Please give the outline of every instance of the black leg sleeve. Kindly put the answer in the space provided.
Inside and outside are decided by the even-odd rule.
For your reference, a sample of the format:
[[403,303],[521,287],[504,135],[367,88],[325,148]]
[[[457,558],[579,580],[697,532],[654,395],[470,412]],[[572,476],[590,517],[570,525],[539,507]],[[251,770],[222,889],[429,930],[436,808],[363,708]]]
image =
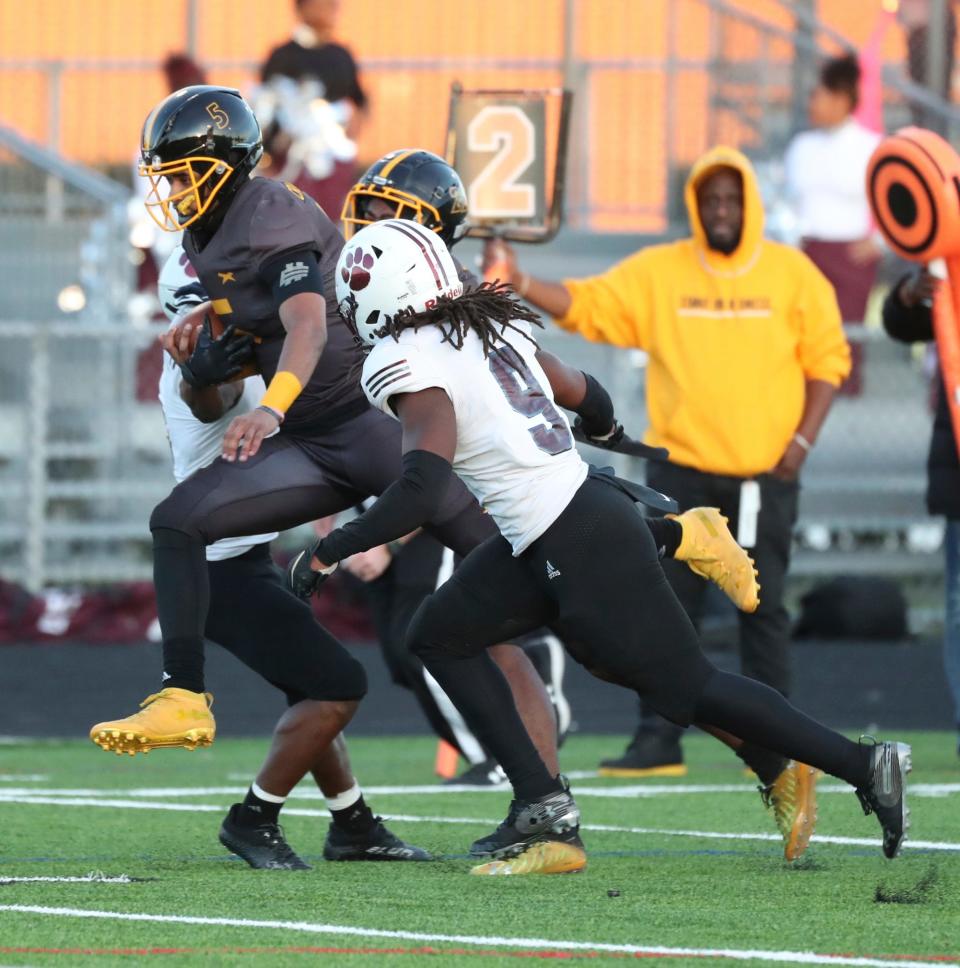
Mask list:
[[741,676],[715,671],[705,684],[695,705],[695,723],[718,727],[743,739],[815,767],[858,787],[867,781],[871,748],[858,745],[800,712],[775,690],[759,682]]
[[533,799],[557,789],[557,780],[551,776],[525,729],[515,705],[510,686],[485,649],[491,645],[511,640],[548,622],[555,612],[550,602],[535,585],[522,561],[513,557],[508,542],[498,534],[469,554],[453,577],[424,602],[412,620],[408,635],[408,647],[418,656],[460,712],[469,729],[504,769],[519,799]]
[[163,631],[163,686],[201,692],[204,688],[204,659],[202,635],[209,603],[209,584],[204,542],[199,538],[166,528],[154,528],[153,533],[154,579],[159,615],[170,616],[170,621]]

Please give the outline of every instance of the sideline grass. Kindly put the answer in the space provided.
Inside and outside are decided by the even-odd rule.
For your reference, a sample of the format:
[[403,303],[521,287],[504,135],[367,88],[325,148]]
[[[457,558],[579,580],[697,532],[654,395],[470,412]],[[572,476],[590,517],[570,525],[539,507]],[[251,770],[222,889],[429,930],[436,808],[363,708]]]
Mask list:
[[[262,741],[222,740],[206,751],[156,751],[146,758],[112,757],[84,742],[48,742],[0,747],[0,877],[77,876],[94,870],[145,879],[130,883],[0,883],[0,904],[335,925],[363,929],[674,947],[806,951],[882,958],[960,959],[960,852],[908,850],[892,864],[881,856],[876,820],[863,817],[852,792],[821,795],[818,833],[876,840],[876,846],[813,844],[802,862],[788,866],[775,842],[612,832],[586,832],[591,865],[584,873],[567,877],[470,878],[466,847],[506,811],[507,792],[449,794],[379,793],[367,797],[383,816],[477,818],[477,823],[389,821],[395,832],[444,856],[433,864],[324,864],[319,857],[327,825],[325,817],[287,816],[284,827],[293,846],[317,867],[311,872],[255,872],[229,857],[215,839],[221,815],[235,798],[232,794],[149,795],[150,802],[217,806],[212,812],[27,804],[4,800],[10,789],[97,789],[114,798],[133,788],[234,787],[240,794],[265,748]],[[139,964],[151,949],[165,949],[164,964],[296,964],[317,957],[325,964],[417,965],[447,963],[516,964],[519,952],[503,944],[488,947],[409,939],[296,932],[277,928],[122,922],[0,911],[0,965]],[[579,797],[586,823],[707,832],[770,833],[775,827],[755,794],[710,792],[634,799]],[[431,784],[432,742],[421,738],[352,739],[354,768],[364,786]],[[666,784],[749,785],[734,757],[707,737],[692,736],[688,743],[689,775]],[[911,799],[914,838],[960,844],[960,793]],[[960,768],[949,733],[904,736],[915,745],[913,783],[960,783]],[[615,738],[574,737],[562,751],[566,770],[588,770],[620,746]],[[576,788],[632,786],[636,781],[581,779]],[[324,811],[323,802],[293,795],[289,807]],[[704,960],[669,957],[671,965]],[[577,961],[587,953],[556,952]],[[41,774],[42,780],[6,779]],[[599,961],[625,957],[599,953]]]

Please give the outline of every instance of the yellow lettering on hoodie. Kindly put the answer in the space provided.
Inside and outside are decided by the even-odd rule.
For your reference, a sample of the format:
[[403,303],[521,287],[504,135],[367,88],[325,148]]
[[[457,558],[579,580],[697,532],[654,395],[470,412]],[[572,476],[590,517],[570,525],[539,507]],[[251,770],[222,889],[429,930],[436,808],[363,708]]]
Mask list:
[[[671,461],[712,473],[749,477],[769,470],[777,463],[801,420],[807,380],[822,380],[838,386],[850,370],[850,357],[833,288],[803,252],[763,238],[763,209],[755,174],[747,158],[735,149],[720,146],[704,154],[694,166],[686,184],[685,197],[692,232],[689,238],[640,250],[600,276],[564,282],[572,297],[570,311],[556,323],[593,341],[643,349],[649,354],[646,393],[650,425],[644,440],[669,449]],[[702,178],[719,167],[731,167],[741,174],[744,192],[743,230],[737,247],[729,256],[708,248],[697,208],[696,190]]]

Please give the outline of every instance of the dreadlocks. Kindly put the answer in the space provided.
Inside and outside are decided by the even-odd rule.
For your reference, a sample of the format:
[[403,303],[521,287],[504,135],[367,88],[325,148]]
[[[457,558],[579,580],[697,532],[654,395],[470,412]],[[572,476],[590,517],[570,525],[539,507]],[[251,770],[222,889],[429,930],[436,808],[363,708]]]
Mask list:
[[495,344],[505,342],[502,335],[506,329],[514,330],[536,346],[536,341],[512,322],[523,321],[542,327],[541,317],[521,303],[510,286],[501,282],[491,283],[485,282],[477,288],[471,289],[456,297],[441,296],[434,307],[420,312],[406,309],[395,314],[376,335],[390,335],[396,340],[402,331],[432,325],[439,327],[443,335],[443,341],[449,343],[457,350],[461,349],[468,331],[474,331],[481,339],[485,356],[499,351]]

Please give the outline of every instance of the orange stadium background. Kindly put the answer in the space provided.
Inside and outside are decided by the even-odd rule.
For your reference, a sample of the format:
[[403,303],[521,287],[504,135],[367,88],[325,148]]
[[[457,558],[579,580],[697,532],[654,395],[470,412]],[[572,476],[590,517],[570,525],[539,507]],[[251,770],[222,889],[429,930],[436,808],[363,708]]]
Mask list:
[[[577,137],[589,142],[589,164],[583,166],[581,193],[589,199],[586,221],[594,229],[662,230],[669,165],[688,164],[714,139],[743,144],[750,136],[735,117],[709,119],[710,60],[721,54],[725,63],[750,63],[762,52],[766,60],[788,64],[795,53],[788,38],[765,39],[755,30],[729,19],[719,39],[710,15],[719,6],[791,31],[794,19],[785,4],[771,0],[733,0],[719,5],[697,0],[462,0],[452,4],[447,0],[344,0],[338,37],[356,53],[372,103],[371,120],[361,142],[361,164],[403,144],[442,150],[450,82],[457,79],[467,86],[528,87],[561,85],[565,66],[587,80],[579,92]],[[256,68],[270,49],[288,38],[295,21],[293,0],[169,0],[159,5],[119,0],[0,0],[0,122],[76,161],[95,166],[125,166],[132,161],[142,120],[149,107],[166,93],[158,65],[168,53],[189,49],[190,9],[194,10],[193,51],[213,81],[248,90],[257,80]],[[857,45],[863,44],[882,15],[880,0],[821,0],[815,11],[825,24]],[[885,35],[882,58],[891,64],[904,62],[903,34],[892,28]],[[564,23],[567,10],[574,12],[569,31]],[[780,99],[791,97],[784,84]]]

